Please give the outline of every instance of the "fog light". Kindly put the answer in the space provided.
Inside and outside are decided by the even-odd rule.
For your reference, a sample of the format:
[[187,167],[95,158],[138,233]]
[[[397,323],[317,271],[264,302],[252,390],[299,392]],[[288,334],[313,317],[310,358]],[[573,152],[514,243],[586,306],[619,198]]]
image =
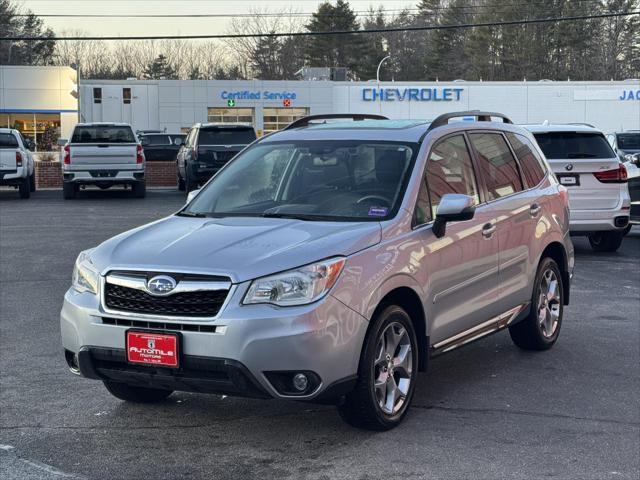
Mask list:
[[308,386],[308,380],[307,376],[303,373],[299,373],[293,376],[293,385],[298,391],[302,392],[306,390]]

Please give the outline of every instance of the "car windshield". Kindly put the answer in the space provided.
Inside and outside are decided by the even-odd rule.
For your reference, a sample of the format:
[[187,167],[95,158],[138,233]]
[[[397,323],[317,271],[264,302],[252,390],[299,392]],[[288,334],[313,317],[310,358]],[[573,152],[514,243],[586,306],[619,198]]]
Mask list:
[[617,138],[618,148],[622,150],[640,150],[640,133],[625,133],[623,134],[617,134]]
[[603,135],[598,133],[562,132],[551,132],[547,133],[538,133],[534,134],[537,142],[545,155],[547,159],[566,159],[615,158],[615,154]]
[[201,145],[246,145],[252,142],[257,138],[252,127],[217,127],[212,129],[202,128],[199,133],[198,144]]
[[305,220],[330,220],[341,221],[380,220],[392,216],[398,208],[418,146],[391,142],[359,141],[302,141],[293,143],[270,142],[258,144],[248,149],[220,171],[193,201],[182,211],[181,215],[222,217],[227,216],[251,216],[297,218]]
[[11,133],[0,133],[0,148],[7,148],[11,149],[18,148],[18,142],[16,137]]
[[77,126],[75,129],[71,139],[71,143],[136,143],[135,137],[130,127],[124,126],[90,125],[92,126]]

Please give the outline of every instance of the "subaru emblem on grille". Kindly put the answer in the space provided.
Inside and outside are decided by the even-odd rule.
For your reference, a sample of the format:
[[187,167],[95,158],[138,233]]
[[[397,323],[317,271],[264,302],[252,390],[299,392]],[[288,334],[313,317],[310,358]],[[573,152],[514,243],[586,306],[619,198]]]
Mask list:
[[154,277],[147,281],[147,290],[150,294],[155,295],[164,295],[169,293],[174,290],[177,284],[175,280],[171,277],[163,275],[159,275]]

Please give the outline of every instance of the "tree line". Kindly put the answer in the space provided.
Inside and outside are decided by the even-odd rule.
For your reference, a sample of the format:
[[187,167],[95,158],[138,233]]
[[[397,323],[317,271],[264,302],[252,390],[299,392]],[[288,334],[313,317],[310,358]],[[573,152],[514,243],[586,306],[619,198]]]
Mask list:
[[[100,41],[49,41],[53,34],[38,17],[29,12],[26,17],[15,16],[21,10],[10,0],[0,0],[0,36],[19,35],[39,35],[46,39],[35,42],[0,42],[0,63],[39,65],[77,65],[84,78],[251,79],[277,80],[294,79],[297,71],[304,66],[317,67],[347,67],[351,80],[369,80],[375,78],[379,61],[387,55],[391,55],[381,72],[381,79],[403,81],[462,79],[494,81],[504,80],[617,80],[640,77],[640,19],[638,15],[560,22],[417,31],[384,32],[369,34],[298,37],[258,37],[205,41],[177,40],[104,42]],[[321,3],[311,17],[306,19],[285,10],[279,15],[262,15],[267,11],[255,11],[253,16],[233,18],[228,29],[229,33],[254,34],[284,32],[316,32],[421,27],[543,19],[635,11],[640,8],[640,0],[423,0],[413,7],[390,11],[381,6],[358,15],[346,0]],[[80,31],[65,31],[61,35],[82,36]]]

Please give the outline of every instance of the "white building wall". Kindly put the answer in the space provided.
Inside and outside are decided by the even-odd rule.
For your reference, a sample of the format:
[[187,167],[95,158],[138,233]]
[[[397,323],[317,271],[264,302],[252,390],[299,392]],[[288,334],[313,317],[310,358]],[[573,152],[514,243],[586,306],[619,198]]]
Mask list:
[[[227,107],[225,95],[244,92],[259,93],[261,98],[236,98],[236,107],[254,108],[256,129],[263,130],[263,108],[272,107],[283,108],[282,99],[264,99],[264,92],[282,92],[295,93],[296,97],[291,103],[291,107],[308,107],[311,114],[332,113],[380,113],[391,118],[433,119],[441,113],[476,109],[500,112],[509,116],[517,123],[539,123],[545,121],[561,123],[583,122],[590,123],[607,132],[640,128],[640,82],[435,82],[396,83],[383,81],[379,87],[394,92],[391,99],[371,101],[363,100],[363,89],[378,89],[375,82],[235,81],[196,80],[108,81],[91,80],[82,82],[83,100],[91,97],[93,86],[103,88],[103,104],[100,108],[86,103],[80,106],[88,121],[129,121],[126,110],[122,108],[122,87],[132,87],[131,121],[135,129],[160,128],[174,133],[189,127],[194,123],[207,121],[207,107]],[[430,89],[439,98],[423,100],[408,99],[406,89]],[[446,101],[442,99],[444,90],[449,90],[449,97]],[[455,89],[459,89],[459,95],[450,94]]]

